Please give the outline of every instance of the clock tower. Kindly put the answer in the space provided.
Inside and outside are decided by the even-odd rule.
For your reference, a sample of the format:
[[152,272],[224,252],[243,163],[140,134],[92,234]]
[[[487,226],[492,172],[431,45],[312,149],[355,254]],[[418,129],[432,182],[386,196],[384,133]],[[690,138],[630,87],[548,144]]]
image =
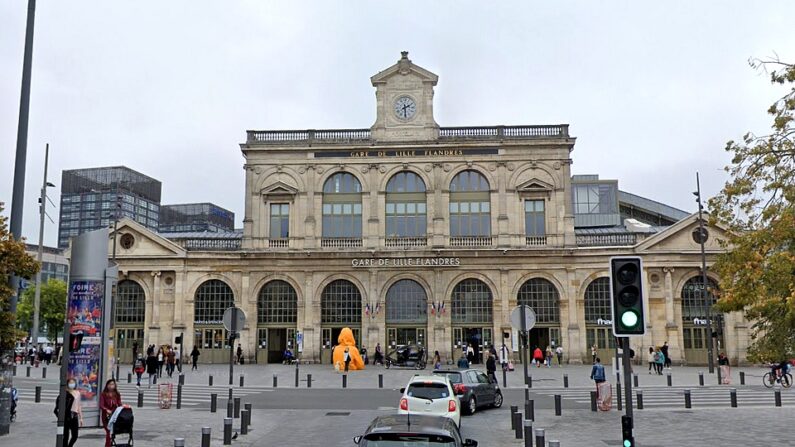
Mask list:
[[433,103],[434,87],[437,83],[438,76],[412,63],[406,51],[402,51],[400,60],[395,64],[371,77],[372,84],[376,89],[377,114],[376,120],[371,129],[372,138],[377,141],[413,141],[434,140],[438,138],[440,128],[433,118]]

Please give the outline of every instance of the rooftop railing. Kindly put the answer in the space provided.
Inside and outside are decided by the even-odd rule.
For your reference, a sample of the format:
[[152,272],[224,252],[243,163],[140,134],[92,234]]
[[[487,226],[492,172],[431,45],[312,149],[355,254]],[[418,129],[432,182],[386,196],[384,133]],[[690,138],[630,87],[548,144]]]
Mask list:
[[576,242],[577,246],[584,247],[609,246],[630,246],[634,245],[638,242],[636,233],[617,233],[611,234],[596,234],[576,235]]

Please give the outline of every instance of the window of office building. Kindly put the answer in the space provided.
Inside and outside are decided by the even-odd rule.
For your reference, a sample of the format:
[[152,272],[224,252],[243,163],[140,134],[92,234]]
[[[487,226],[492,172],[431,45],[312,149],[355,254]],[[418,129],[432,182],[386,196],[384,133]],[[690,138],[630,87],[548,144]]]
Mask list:
[[682,315],[683,321],[692,322],[695,318],[702,319],[706,318],[708,311],[712,314],[716,313],[712,308],[717,301],[717,296],[719,289],[718,284],[711,278],[707,278],[707,290],[705,295],[703,292],[703,282],[701,276],[696,276],[689,279],[683,287],[681,295],[682,299]]
[[145,294],[143,289],[137,282],[130,280],[121,280],[117,286],[117,294],[116,301],[114,305],[115,321],[118,324],[132,323],[139,324],[143,324],[145,316]]
[[545,204],[544,200],[525,200],[525,227],[527,236],[542,236],[546,234],[545,225]]
[[289,204],[284,203],[280,204],[270,204],[270,238],[274,238],[276,239],[289,237]]
[[321,297],[321,322],[325,324],[353,324],[357,325],[361,324],[362,316],[362,297],[357,287],[349,281],[345,280],[335,280],[327,285],[323,290]]
[[427,310],[428,306],[426,293],[423,287],[415,281],[408,279],[404,279],[396,282],[388,289],[386,296],[386,324],[414,323],[423,325],[427,323]]
[[518,293],[517,299],[518,305],[526,305],[533,309],[536,315],[536,319],[537,323],[560,323],[560,311],[559,294],[555,286],[548,280],[541,278],[534,278],[525,282],[521,287]]
[[195,294],[194,307],[194,322],[198,324],[221,324],[224,312],[228,308],[234,306],[234,297],[232,289],[223,281],[214,279],[206,281],[200,285]]
[[323,190],[323,211],[322,234],[324,238],[362,238],[362,220],[361,185],[356,177],[349,173],[341,172],[333,175],[325,182]]
[[297,320],[297,294],[294,288],[290,284],[285,281],[279,280],[269,281],[260,291],[258,298],[258,323],[263,324],[271,324],[288,323],[295,324]]
[[487,285],[482,281],[477,279],[465,279],[457,284],[452,292],[451,303],[452,301],[451,317],[453,323],[466,323],[489,324],[492,322],[492,310],[493,300],[491,291]]
[[575,214],[609,214],[618,212],[617,205],[617,193],[615,184],[582,184],[580,185],[573,185],[573,198]]
[[487,236],[491,235],[490,226],[490,199],[489,184],[483,175],[475,171],[469,170],[461,172],[454,177],[450,185],[450,236]]
[[426,235],[427,220],[426,213],[426,187],[421,177],[410,171],[396,173],[389,181],[386,188],[386,237],[418,237]]

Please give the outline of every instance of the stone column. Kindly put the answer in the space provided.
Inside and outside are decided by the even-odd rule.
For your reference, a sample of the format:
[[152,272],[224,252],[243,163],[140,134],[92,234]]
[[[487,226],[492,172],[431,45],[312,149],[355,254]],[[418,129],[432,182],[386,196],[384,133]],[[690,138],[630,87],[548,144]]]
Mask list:
[[184,307],[187,297],[185,296],[187,284],[186,283],[186,274],[184,270],[183,271],[175,270],[174,296],[175,301],[174,316],[174,322],[173,327],[176,329],[184,329],[185,327]]
[[447,186],[442,184],[444,166],[440,163],[433,163],[434,188],[433,191],[433,213],[432,217],[433,221],[432,229],[433,233],[433,239],[430,244],[435,247],[445,247],[445,236],[446,232],[445,225],[445,217],[449,211],[444,208],[444,203],[442,191]]
[[152,317],[150,328],[150,342],[159,345],[160,314],[160,302],[161,294],[160,281],[161,271],[153,271],[151,274],[153,278],[153,294]]
[[672,276],[674,269],[666,266],[663,270],[665,275],[664,280],[665,305],[666,327],[676,326],[674,320],[675,316],[674,307],[673,291]]
[[[372,248],[378,248],[381,233],[379,227],[379,215],[381,211],[378,205],[378,200],[379,184],[378,179],[380,167],[376,164],[372,164],[365,168],[361,171],[368,170],[370,188],[369,195],[369,212],[367,218],[366,225],[362,225],[365,232],[363,235],[363,243],[365,247]],[[363,195],[363,203],[365,198]],[[363,204],[363,212],[364,210],[364,202]]]
[[579,283],[576,278],[576,269],[567,267],[564,285],[564,290],[565,298],[568,303],[568,315],[569,323],[567,328],[568,344],[563,346],[564,351],[564,355],[568,360],[570,364],[582,364],[582,358],[587,355],[584,350],[588,349],[585,345],[585,340],[580,337],[581,329],[578,318],[577,295]]
[[497,240],[498,247],[507,247],[511,245],[511,238],[507,205],[506,178],[506,167],[504,162],[497,163],[497,187],[498,191],[497,198],[497,205],[498,211],[496,232]]
[[[306,196],[306,203],[304,209],[306,216],[304,220],[304,248],[315,248],[316,246],[315,226],[316,222],[315,215],[315,193],[314,195],[316,176],[316,169],[314,165],[309,165],[306,169],[305,174]],[[300,169],[298,173],[302,173]]]

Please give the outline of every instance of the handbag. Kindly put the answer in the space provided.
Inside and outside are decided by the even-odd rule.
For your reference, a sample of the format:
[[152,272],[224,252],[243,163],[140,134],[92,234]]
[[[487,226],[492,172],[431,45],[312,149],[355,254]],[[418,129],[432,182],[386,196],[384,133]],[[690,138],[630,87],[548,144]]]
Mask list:
[[514,366],[512,362],[509,362],[507,365],[508,371],[514,371]]

